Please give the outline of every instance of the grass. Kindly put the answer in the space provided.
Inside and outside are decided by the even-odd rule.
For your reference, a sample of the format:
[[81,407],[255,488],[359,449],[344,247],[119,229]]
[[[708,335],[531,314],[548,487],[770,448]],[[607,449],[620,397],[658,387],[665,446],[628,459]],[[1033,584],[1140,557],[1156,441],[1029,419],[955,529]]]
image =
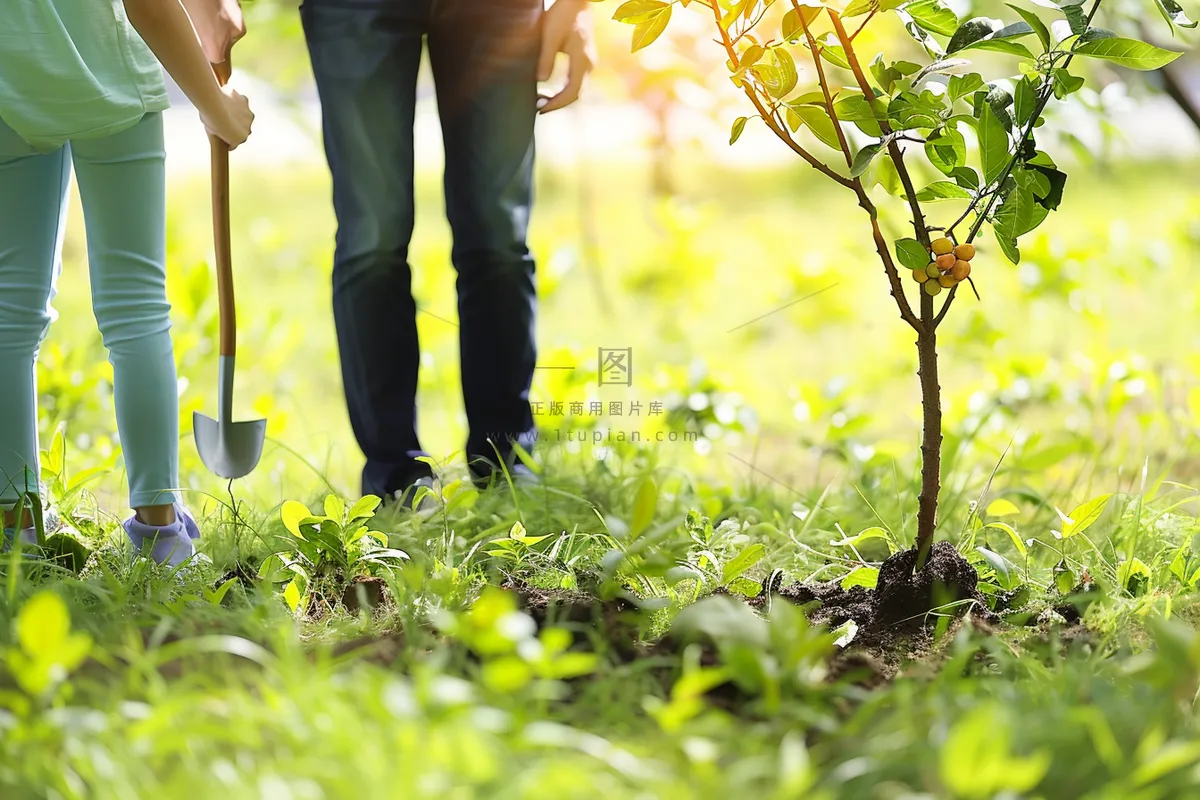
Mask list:
[[[587,248],[571,175],[543,174],[533,242],[542,267],[542,365],[534,390],[543,402],[661,402],[670,415],[541,420],[550,429],[699,433],[694,442],[563,442],[534,453],[546,486],[480,493],[464,484],[453,454],[463,437],[448,247],[434,176],[421,176],[414,257],[423,349],[421,424],[428,448],[448,464],[433,517],[386,510],[346,523],[359,464],[341,406],[328,293],[332,225],[323,175],[238,176],[234,189],[243,354],[238,415],[267,414],[273,443],[258,474],[231,489],[204,476],[185,439],[185,480],[204,519],[206,562],[173,576],[127,556],[115,529],[123,491],[108,391],[86,302],[79,238],[70,240],[56,326],[41,368],[47,477],[59,517],[92,552],[82,570],[9,555],[0,569],[0,786],[5,797],[509,797],[1180,798],[1200,793],[1200,735],[1194,722],[1200,643],[1193,630],[1199,565],[1193,449],[1198,389],[1193,355],[1195,195],[1179,165],[1138,165],[1073,176],[1065,208],[1023,248],[1026,264],[1013,270],[992,247],[975,260],[984,304],[962,303],[948,324],[941,364],[947,400],[946,468],[939,535],[979,568],[981,596],[884,631],[813,623],[787,599],[746,596],[807,580],[872,583],[884,558],[912,544],[919,415],[911,344],[863,247],[858,210],[798,172],[718,174],[689,167],[681,199],[651,200],[642,173],[615,165],[595,189],[600,239]],[[174,186],[170,265],[184,418],[213,402],[215,310],[208,270],[203,186]],[[596,347],[632,347],[636,373],[632,387],[596,386]],[[346,608],[346,579],[370,571],[383,582],[385,599],[370,608]],[[394,569],[329,566],[382,554],[383,542],[352,537],[363,526],[406,555]]]

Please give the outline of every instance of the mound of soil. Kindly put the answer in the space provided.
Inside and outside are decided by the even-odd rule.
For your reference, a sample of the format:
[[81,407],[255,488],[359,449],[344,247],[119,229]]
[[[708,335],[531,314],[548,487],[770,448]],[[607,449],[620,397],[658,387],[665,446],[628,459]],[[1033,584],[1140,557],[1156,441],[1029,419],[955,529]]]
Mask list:
[[972,566],[947,541],[934,544],[922,570],[914,571],[917,555],[915,548],[895,554],[881,564],[876,588],[872,590],[859,586],[843,589],[838,582],[819,584],[796,584],[779,588],[777,595],[800,606],[819,601],[820,606],[807,613],[813,623],[837,627],[852,619],[858,626],[857,640],[864,644],[899,638],[919,631],[927,625],[926,617],[931,609],[964,600],[974,600],[975,604],[962,603],[948,611],[957,617],[970,609],[986,618],[990,616],[983,597],[977,589],[978,575]]

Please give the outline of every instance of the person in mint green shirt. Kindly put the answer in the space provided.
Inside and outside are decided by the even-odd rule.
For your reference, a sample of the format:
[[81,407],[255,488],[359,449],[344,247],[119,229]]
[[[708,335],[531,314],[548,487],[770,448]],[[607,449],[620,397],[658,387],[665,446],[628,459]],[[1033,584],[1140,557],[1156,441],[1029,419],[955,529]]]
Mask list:
[[94,310],[114,372],[114,403],[134,514],[123,525],[135,546],[158,561],[177,566],[192,556],[199,529],[179,498],[177,382],[165,284],[165,158],[161,112],[169,106],[162,70],[166,69],[199,111],[206,128],[234,148],[247,139],[253,118],[246,99],[218,83],[184,6],[175,0],[0,0],[0,373],[6,381],[0,395],[0,506],[4,507],[6,547],[19,529],[22,542],[31,542],[29,503],[40,502],[35,367],[38,349],[54,315],[51,305],[59,272],[70,176],[74,168],[83,207]]

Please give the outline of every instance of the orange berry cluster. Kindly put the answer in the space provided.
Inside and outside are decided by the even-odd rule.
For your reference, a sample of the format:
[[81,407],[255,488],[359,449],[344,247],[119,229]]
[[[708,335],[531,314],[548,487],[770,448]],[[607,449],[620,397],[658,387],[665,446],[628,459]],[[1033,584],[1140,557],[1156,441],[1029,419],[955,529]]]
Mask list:
[[931,261],[927,266],[912,271],[914,279],[923,285],[924,291],[931,296],[935,296],[944,288],[953,288],[960,282],[967,279],[971,272],[970,260],[975,256],[975,247],[969,243],[956,245],[948,238],[943,237],[933,241],[931,245]]

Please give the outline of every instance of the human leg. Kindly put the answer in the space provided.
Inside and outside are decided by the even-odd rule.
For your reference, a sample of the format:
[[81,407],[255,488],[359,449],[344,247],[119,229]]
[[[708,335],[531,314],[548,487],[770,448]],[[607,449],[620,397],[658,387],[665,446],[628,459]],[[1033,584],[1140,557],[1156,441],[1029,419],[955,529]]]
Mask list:
[[6,510],[5,527],[22,527],[28,524],[28,517],[17,520],[11,509],[24,497],[38,494],[39,461],[38,424],[35,367],[38,349],[53,317],[50,303],[59,266],[71,166],[66,148],[49,154],[38,154],[4,123],[0,121],[0,372],[5,388],[0,394],[0,503]]
[[109,137],[73,142],[71,148],[85,219],[94,313],[114,372],[114,404],[129,485],[129,502],[137,515],[125,526],[136,543],[152,542],[155,560],[179,563],[195,551],[190,540],[200,534],[190,517],[179,519],[179,425],[178,388],[166,288],[165,155],[161,114],[149,114],[131,129]]
[[416,395],[420,355],[408,252],[414,221],[413,194],[413,134],[417,78],[431,0],[361,0],[351,4],[338,0],[309,0],[300,10],[322,108],[325,149],[333,180],[333,201],[338,224],[333,269],[333,300],[344,387],[352,428],[366,459],[362,480],[362,492],[388,498],[430,470],[416,458],[424,455],[416,430]]
[[536,362],[535,323],[536,302],[535,265],[526,243],[532,196],[537,63],[542,0],[497,0],[485,4],[469,0],[440,0],[434,15],[429,40],[446,152],[445,184],[447,213],[454,234],[453,259],[457,271],[463,391],[469,426],[467,456],[477,477],[487,477],[501,459],[511,466],[514,441],[528,450],[537,436],[528,397]]

